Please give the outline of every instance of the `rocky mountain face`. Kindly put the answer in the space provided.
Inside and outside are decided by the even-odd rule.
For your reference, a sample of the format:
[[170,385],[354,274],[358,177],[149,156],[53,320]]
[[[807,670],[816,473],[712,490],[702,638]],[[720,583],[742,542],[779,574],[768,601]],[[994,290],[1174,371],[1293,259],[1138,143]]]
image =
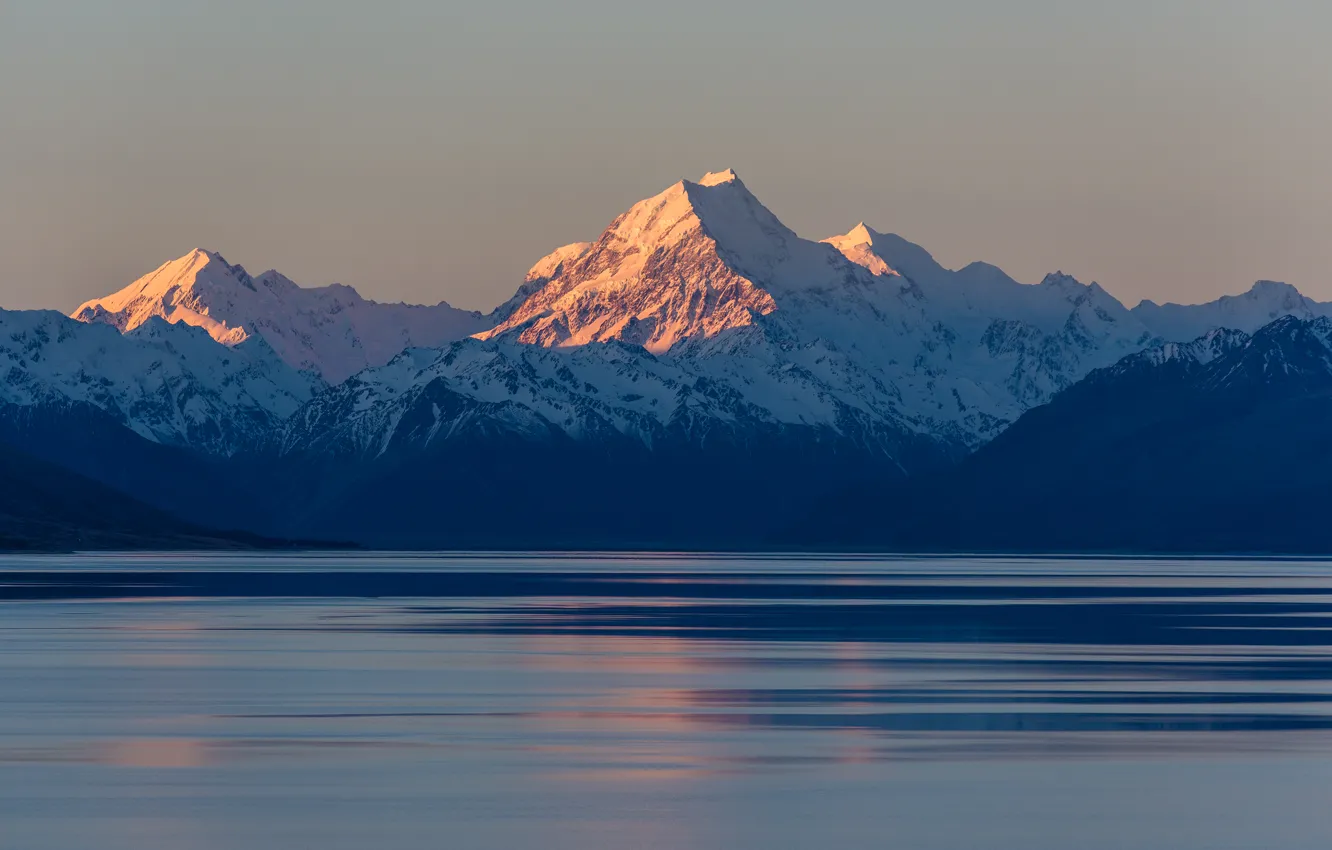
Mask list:
[[154,318],[203,328],[214,339],[228,346],[261,336],[281,358],[296,369],[313,372],[333,384],[366,367],[382,365],[406,347],[442,345],[491,326],[489,320],[477,313],[456,309],[443,302],[433,307],[369,302],[350,287],[338,284],[304,289],[274,270],[255,276],[214,252],[197,250],[164,265],[112,295],[88,301],[71,314],[79,321],[108,324],[122,331],[132,331]]

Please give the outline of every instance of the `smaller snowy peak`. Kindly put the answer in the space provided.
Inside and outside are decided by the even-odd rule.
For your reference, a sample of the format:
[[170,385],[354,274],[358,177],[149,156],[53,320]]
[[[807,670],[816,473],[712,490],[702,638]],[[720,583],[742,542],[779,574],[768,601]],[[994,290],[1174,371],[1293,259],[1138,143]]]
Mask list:
[[1205,365],[1228,353],[1249,343],[1250,335],[1242,331],[1224,328],[1217,328],[1190,342],[1185,343],[1167,342],[1133,356],[1140,364],[1159,365],[1174,361],[1182,361],[1201,365]]
[[1243,295],[1258,298],[1278,298],[1284,300],[1299,300],[1304,298],[1297,288],[1290,284],[1285,282],[1269,280],[1260,280],[1255,282],[1248,292]]
[[1034,289],[1047,294],[1057,304],[1072,305],[1074,310],[1073,317],[1088,322],[1116,324],[1125,329],[1131,328],[1135,336],[1144,344],[1153,338],[1153,334],[1137,319],[1133,313],[1097,282],[1083,283],[1071,275],[1060,271],[1047,275]]
[[1159,336],[1174,340],[1191,339],[1213,327],[1233,327],[1251,333],[1282,317],[1291,316],[1303,319],[1332,315],[1332,304],[1317,302],[1305,296],[1295,287],[1287,283],[1266,280],[1257,282],[1247,291],[1237,295],[1228,295],[1211,302],[1193,305],[1171,303],[1159,304],[1145,299],[1132,312]]
[[1189,344],[1189,355],[1199,363],[1206,364],[1215,359],[1247,344],[1251,338],[1249,334],[1239,330],[1224,328],[1216,328]]
[[1286,340],[1308,338],[1324,341],[1332,337],[1332,320],[1325,316],[1308,319],[1292,315],[1287,315],[1276,319],[1261,328],[1251,336],[1255,346],[1270,342],[1281,344]]
[[1044,287],[1060,291],[1075,296],[1082,294],[1088,287],[1073,276],[1065,273],[1061,270],[1046,275],[1038,285]]
[[217,252],[197,249],[164,265],[111,295],[85,302],[71,316],[79,321],[110,325],[126,333],[154,318],[201,328],[216,341],[233,346],[260,335],[285,362],[298,369],[313,372],[334,383],[368,366],[380,365],[408,346],[439,346],[490,327],[493,323],[481,314],[455,309],[443,301],[434,306],[383,304],[362,298],[354,288],[339,284],[305,289],[273,269],[252,277],[242,266],[229,263]]
[[1332,319],[1322,316],[1307,320],[1294,316],[1284,316],[1260,328],[1244,344],[1208,366],[1202,385],[1208,390],[1218,392],[1230,391],[1276,393],[1302,393],[1315,389],[1324,393],[1332,376]]
[[111,295],[86,302],[73,312],[72,317],[83,322],[109,324],[124,332],[135,328],[154,317],[202,327],[216,340],[225,344],[237,344],[248,337],[247,329],[229,324],[225,320],[196,309],[200,300],[195,293],[205,299],[224,298],[231,290],[242,289],[255,290],[254,281],[242,266],[229,264],[219,253],[202,249],[194,249],[176,260],[170,261]]
[[925,286],[941,285],[954,273],[942,267],[926,249],[896,234],[876,231],[862,221],[845,234],[822,240],[840,251],[846,258],[878,275],[888,274],[905,276]]
[[862,221],[845,234],[828,238],[823,241],[837,249],[850,261],[865,268],[875,275],[900,275],[875,249],[876,238],[883,240],[883,235],[875,232]]

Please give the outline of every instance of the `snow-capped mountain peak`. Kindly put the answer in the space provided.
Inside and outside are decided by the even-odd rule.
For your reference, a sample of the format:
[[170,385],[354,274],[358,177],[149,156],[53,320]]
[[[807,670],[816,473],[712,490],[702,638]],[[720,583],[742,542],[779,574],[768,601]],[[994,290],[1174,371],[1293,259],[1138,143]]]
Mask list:
[[[850,244],[872,244],[875,236],[876,235],[872,229],[868,227],[864,221],[861,221],[841,239]],[[834,242],[830,238],[829,242]]]
[[1134,313],[1161,338],[1176,340],[1191,339],[1214,327],[1231,327],[1251,333],[1283,316],[1292,316],[1303,319],[1332,315],[1332,304],[1315,302],[1287,283],[1263,280],[1257,282],[1247,291],[1237,295],[1228,295],[1204,304],[1186,305],[1171,303],[1159,304],[1146,299],[1133,308]]
[[[357,445],[382,447],[403,412],[392,399],[414,398],[411,423],[447,421],[433,406],[463,404],[467,417],[519,417],[579,440],[608,429],[651,442],[657,430],[704,414],[698,398],[726,399],[705,416],[782,428],[806,428],[884,447],[936,439],[946,453],[987,441],[1033,405],[1041,404],[1090,373],[1169,338],[1150,319],[1160,311],[1208,324],[1188,341],[1219,325],[1246,330],[1255,323],[1218,320],[1322,309],[1285,284],[1259,283],[1247,294],[1194,308],[1145,304],[1131,312],[1102,287],[1057,271],[1034,285],[1019,283],[996,266],[975,262],[953,271],[911,241],[860,222],[847,233],[818,242],[801,238],[759,201],[733,170],[676,183],[617,216],[596,240],[562,246],[533,265],[515,295],[488,316],[439,307],[374,304],[341,284],[306,290],[274,270],[254,276],[213,252],[193,251],[114,294],[81,306],[75,317],[153,339],[171,329],[199,328],[170,343],[182,349],[213,339],[238,347],[270,348],[288,363],[338,382],[356,372],[357,380],[312,402],[322,428],[357,410]],[[1217,338],[1163,349],[1156,357],[1206,363],[1233,340]],[[299,444],[321,439],[303,424]],[[701,395],[675,398],[686,385]]]
[[706,187],[714,186],[726,183],[734,183],[743,185],[738,176],[733,169],[729,168],[719,172],[709,172],[699,181],[699,185]]
[[109,324],[125,333],[154,317],[203,328],[216,341],[233,346],[257,335],[263,337],[278,355],[293,367],[318,374],[335,383],[368,366],[380,365],[410,345],[438,346],[484,329],[492,323],[481,314],[459,310],[442,301],[434,307],[379,303],[362,298],[355,289],[341,284],[305,289],[273,269],[253,277],[242,266],[230,264],[217,252],[198,249],[163,265],[114,294],[86,302],[71,315],[80,321]]
[[823,241],[839,250],[850,261],[864,267],[876,275],[898,275],[899,273],[887,263],[882,254],[875,250],[876,239],[881,242],[884,238],[884,234],[878,234],[862,221],[844,235],[831,237]]
[[1223,328],[1213,330],[1190,342],[1165,342],[1125,358],[1115,365],[1103,370],[1097,380],[1109,380],[1134,370],[1152,369],[1170,363],[1181,364],[1185,366],[1204,366],[1225,355],[1248,344],[1251,336],[1243,331]]
[[219,253],[202,249],[194,249],[181,257],[163,264],[152,272],[110,296],[85,302],[71,315],[81,321],[111,324],[123,332],[131,330],[155,316],[204,328],[214,339],[225,344],[238,344],[249,336],[245,328],[228,324],[225,318],[211,315],[208,306],[203,303],[242,286],[257,293],[254,281],[242,267],[230,265]]
[[951,284],[953,276],[960,273],[945,269],[926,249],[894,233],[884,233],[871,228],[862,221],[846,234],[825,239],[826,243],[833,245],[853,262],[867,268],[875,274],[893,274],[905,276],[925,287]]
[[1060,270],[1046,275],[1038,285],[1062,291],[1068,293],[1079,294],[1088,287],[1073,277]]
[[618,339],[662,353],[683,340],[742,326],[777,308],[769,287],[782,284],[793,286],[810,278],[800,268],[827,269],[832,250],[802,241],[758,201],[732,171],[712,173],[699,182],[682,181],[639,203],[613,221],[597,241],[570,259],[556,254],[539,263],[523,287],[530,294],[482,338],[515,335],[521,342],[564,347]]
[[[823,419],[839,404],[973,445],[1005,423],[1088,372],[1152,342],[1152,335],[1102,288],[1056,274],[1037,286],[1022,285],[991,265],[976,262],[957,272],[944,268],[924,249],[897,235],[880,233],[862,221],[844,235],[817,242],[801,238],[767,209],[732,171],[710,173],[698,182],[681,181],[618,216],[595,243],[556,252],[536,266],[496,327],[479,337],[566,348],[613,340],[642,345],[653,353],[687,361],[755,398],[764,384],[773,394],[762,405],[798,406]],[[791,376],[804,376],[798,393]]]

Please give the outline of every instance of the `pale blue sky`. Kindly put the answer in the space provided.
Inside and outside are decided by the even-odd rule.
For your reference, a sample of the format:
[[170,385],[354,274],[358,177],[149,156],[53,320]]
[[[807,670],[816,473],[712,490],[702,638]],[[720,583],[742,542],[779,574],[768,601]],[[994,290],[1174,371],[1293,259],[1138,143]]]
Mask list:
[[0,306],[73,308],[196,246],[216,249],[256,271],[275,266],[305,285],[344,281],[371,297],[488,308],[510,294],[529,265],[558,244],[595,237],[618,212],[679,179],[732,166],[775,213],[803,235],[819,239],[864,221],[922,243],[949,266],[983,258],[1032,283],[1056,268],[1100,283],[1123,300],[1202,300],[1245,289],[1257,277],[1285,279],[1317,298],[1332,300],[1332,51],[1332,3],[1216,0],[840,2],[476,2],[297,0],[0,0]]

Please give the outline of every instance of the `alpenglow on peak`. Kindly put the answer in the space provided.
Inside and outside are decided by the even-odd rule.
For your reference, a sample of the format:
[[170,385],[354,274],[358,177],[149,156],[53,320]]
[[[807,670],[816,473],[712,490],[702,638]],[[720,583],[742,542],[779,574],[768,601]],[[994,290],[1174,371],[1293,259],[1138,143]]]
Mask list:
[[83,322],[109,324],[126,333],[155,317],[202,328],[221,344],[236,345],[256,335],[263,337],[276,353],[292,367],[318,374],[334,384],[369,366],[382,365],[408,346],[439,346],[487,328],[490,323],[481,314],[454,308],[443,301],[434,306],[379,303],[362,298],[353,288],[340,284],[304,289],[273,269],[252,277],[241,265],[232,265],[216,252],[197,249],[165,264],[113,294],[85,302],[70,315]]
[[726,183],[741,183],[740,179],[734,170],[729,168],[723,171],[706,173],[697,183],[701,186],[709,187]]

